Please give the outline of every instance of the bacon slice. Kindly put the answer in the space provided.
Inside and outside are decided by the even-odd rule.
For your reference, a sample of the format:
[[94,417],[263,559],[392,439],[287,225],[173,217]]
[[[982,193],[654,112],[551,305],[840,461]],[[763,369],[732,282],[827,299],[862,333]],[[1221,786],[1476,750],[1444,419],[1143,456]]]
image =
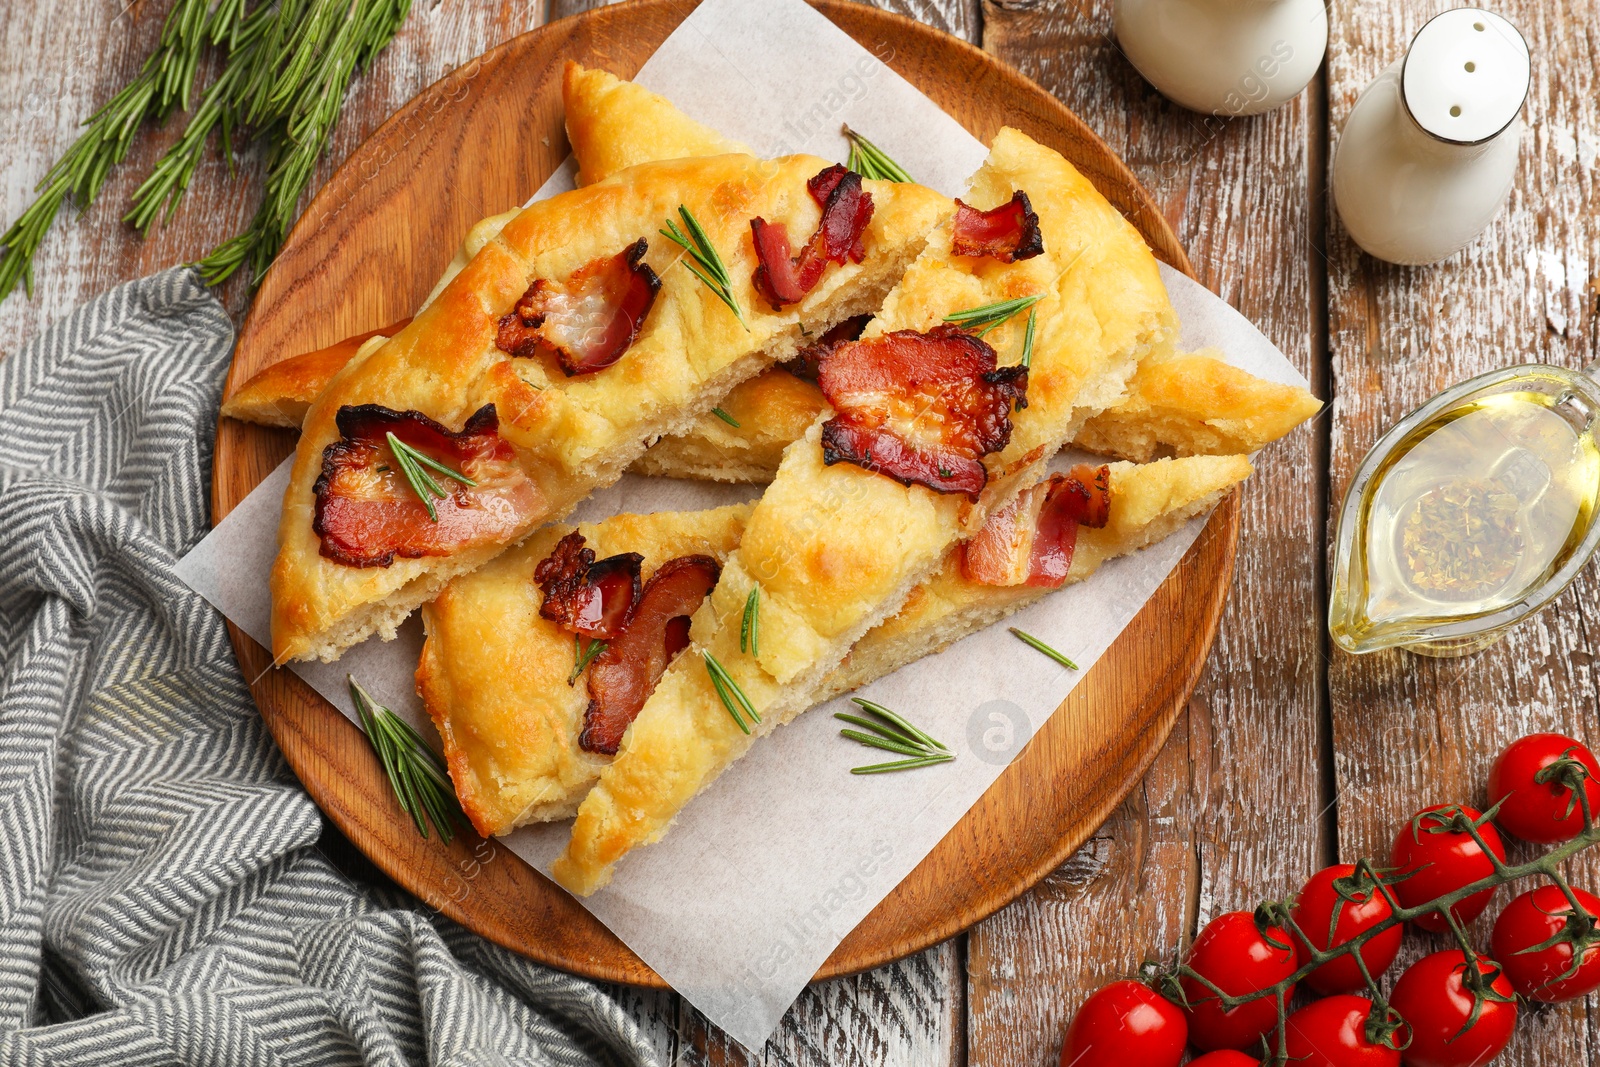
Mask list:
[[797,377],[813,382],[817,380],[821,361],[825,354],[835,346],[844,342],[858,340],[873,316],[869,314],[862,314],[842,321],[827,331],[815,342],[799,350],[795,356],[781,365],[787,371]]
[[986,343],[954,326],[945,323],[928,332],[898,331],[871,339],[843,343],[832,348],[821,361],[818,386],[837,413],[822,427],[824,463],[850,462],[909,485],[919,484],[940,493],[966,493],[974,502],[988,480],[982,456],[1004,449],[1011,438],[1011,406],[1026,394],[1028,369],[1018,366],[996,368],[996,353]]
[[1023,492],[1007,506],[994,514],[980,531],[962,547],[961,568],[967,580],[991,586],[1027,585],[1048,588],[1059,588],[1069,576],[1079,527],[1102,528],[1109,519],[1110,498],[1109,467],[1079,465]]
[[1005,264],[1034,257],[1045,251],[1038,218],[1025,192],[1018,190],[1007,203],[987,211],[980,211],[958,199],[952,234],[952,254],[973,257],[989,256]]
[[578,744],[586,751],[610,755],[616,754],[623,735],[646,701],[672,659],[688,645],[688,617],[699,607],[720,577],[720,565],[711,556],[688,555],[664,562],[645,584],[630,619],[588,668],[589,702]]
[[[519,531],[527,515],[539,508],[539,493],[514,460],[513,449],[499,437],[495,405],[485,405],[454,433],[417,411],[400,411],[372,404],[341,407],[335,419],[342,438],[324,448],[322,471],[314,487],[315,503],[313,530],[321,540],[321,555],[353,567],[387,567],[396,559],[448,554],[466,547],[502,542]],[[470,487],[438,474],[433,478],[449,495],[433,501],[438,520],[431,519],[424,504],[406,480],[387,442],[387,433],[477,482]]]
[[641,589],[640,579],[643,557],[637,553],[618,554],[596,561],[594,552],[586,547],[583,535],[574,530],[559,541],[551,553],[535,567],[534,577],[544,595],[539,615],[569,631],[593,639],[609,640],[622,631],[630,619]]
[[616,363],[635,340],[660,288],[660,278],[642,261],[649,244],[642,237],[616,255],[597,258],[576,271],[564,284],[537,278],[507,315],[499,320],[496,346],[514,356],[532,358],[544,347],[553,351],[568,377],[595,372]]
[[753,275],[753,285],[775,310],[799,301],[816,285],[828,263],[861,262],[865,257],[864,232],[875,210],[871,195],[863,189],[861,176],[836,163],[808,181],[808,191],[822,209],[822,220],[798,256],[793,256],[785,227],[771,224],[759,217],[751,220],[752,235],[759,264]]

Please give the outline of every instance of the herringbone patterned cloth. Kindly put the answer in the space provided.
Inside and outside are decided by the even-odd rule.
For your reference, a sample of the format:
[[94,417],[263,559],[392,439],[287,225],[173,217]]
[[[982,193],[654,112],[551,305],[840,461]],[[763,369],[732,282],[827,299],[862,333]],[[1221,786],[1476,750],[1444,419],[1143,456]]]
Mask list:
[[352,884],[316,851],[320,816],[277,752],[250,699],[217,614],[172,575],[173,564],[206,530],[212,424],[234,334],[224,311],[189,271],[178,269],[115,289],[0,362],[0,1063],[130,1065],[511,1064],[654,1063],[632,1019],[593,985],[521,960],[401,898]]

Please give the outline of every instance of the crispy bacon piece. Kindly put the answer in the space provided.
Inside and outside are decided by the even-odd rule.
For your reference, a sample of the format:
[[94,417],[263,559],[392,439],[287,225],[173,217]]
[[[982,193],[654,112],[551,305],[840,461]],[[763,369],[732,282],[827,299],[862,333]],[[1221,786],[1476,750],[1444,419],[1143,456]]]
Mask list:
[[516,357],[535,357],[542,345],[553,351],[563,371],[569,376],[591,373],[614,364],[634,342],[660,288],[660,278],[642,261],[649,244],[642,237],[615,255],[597,258],[576,271],[564,284],[537,278],[507,315],[499,320],[496,346]]
[[996,586],[1027,585],[1055,589],[1064,583],[1070,571],[1079,527],[1102,528],[1109,519],[1110,496],[1109,467],[1079,465],[1023,492],[1007,506],[994,514],[975,537],[962,546],[961,568],[969,581]]
[[561,539],[550,554],[535,567],[534,577],[544,595],[539,615],[569,631],[593,639],[609,640],[617,635],[627,624],[639,595],[642,558],[638,553],[618,554],[596,561],[593,550],[586,547],[583,534],[573,531]]
[[[540,506],[537,490],[515,462],[512,448],[499,437],[495,405],[485,405],[454,433],[417,411],[399,411],[372,404],[341,407],[335,419],[342,438],[324,448],[322,472],[314,486],[315,502],[313,530],[321,540],[321,555],[353,567],[387,567],[396,559],[448,554],[462,548],[504,541],[518,533],[526,517]],[[438,474],[433,478],[449,495],[433,501],[438,521],[431,519],[424,504],[406,480],[386,440],[389,434],[477,482],[470,487]]]
[[954,326],[945,323],[928,332],[902,331],[834,346],[822,359],[818,384],[837,414],[822,427],[824,463],[851,462],[909,485],[917,483],[940,493],[965,493],[975,502],[988,477],[981,457],[1004,449],[1011,438],[1011,405],[1026,394],[1027,369],[1016,365],[997,369],[995,352],[986,343]]
[[829,329],[815,342],[799,350],[795,356],[781,365],[786,370],[797,377],[813,382],[817,380],[821,360],[831,348],[844,342],[858,340],[873,315],[863,314],[846,319]]
[[1034,257],[1045,251],[1038,218],[1025,192],[1018,190],[1008,202],[988,211],[981,211],[956,199],[957,208],[952,231],[952,253],[961,256],[989,256],[1003,263],[1009,263]]
[[642,708],[671,660],[688,645],[688,617],[698,608],[720,577],[720,564],[708,555],[687,555],[664,562],[649,579],[637,601],[630,620],[587,669],[590,700],[578,742],[585,751],[614,755],[626,730]]
[[828,263],[860,262],[865,258],[864,232],[875,210],[871,195],[863,189],[861,176],[836,163],[808,181],[808,191],[822,209],[822,220],[798,256],[792,256],[787,232],[783,226],[770,224],[760,217],[751,220],[752,235],[759,264],[753,276],[753,285],[775,310],[799,301],[816,285]]

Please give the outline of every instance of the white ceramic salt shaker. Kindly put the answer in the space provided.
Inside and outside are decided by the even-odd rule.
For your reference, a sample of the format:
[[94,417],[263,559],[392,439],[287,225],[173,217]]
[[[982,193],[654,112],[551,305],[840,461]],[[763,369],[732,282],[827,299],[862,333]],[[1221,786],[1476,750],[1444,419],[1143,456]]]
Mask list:
[[1386,70],[1364,90],[1344,125],[1333,165],[1333,199],[1344,226],[1356,243],[1373,256],[1396,264],[1415,265],[1437,262],[1464,248],[1486,229],[1505,202],[1514,183],[1522,127],[1520,113],[1529,90],[1531,74],[1528,45],[1515,26],[1499,15],[1464,7],[1435,16],[1414,38],[1406,56]]
[[1329,27],[1323,0],[1115,0],[1114,27],[1119,46],[1138,71],[1167,98],[1194,111],[1227,116],[1253,115],[1274,109],[1298,95],[1312,79],[1325,56]]

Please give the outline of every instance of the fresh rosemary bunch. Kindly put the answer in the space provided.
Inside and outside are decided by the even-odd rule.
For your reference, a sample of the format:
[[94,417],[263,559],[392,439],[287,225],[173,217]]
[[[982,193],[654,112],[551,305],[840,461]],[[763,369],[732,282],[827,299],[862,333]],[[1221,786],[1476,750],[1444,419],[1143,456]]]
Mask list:
[[28,294],[32,295],[32,259],[63,204],[70,198],[84,211],[94,202],[113,167],[125,158],[139,129],[146,119],[164,120],[176,107],[188,108],[201,54],[208,45],[232,45],[244,19],[244,0],[176,0],[166,18],[155,49],[133,80],[84,121],[84,131],[35,186],[38,197],[0,237],[0,300],[12,292],[20,280]]
[[397,798],[423,838],[429,837],[428,825],[430,821],[446,845],[453,839],[456,826],[464,817],[443,761],[411,726],[387,708],[377,704],[351,675],[349,682],[351,697],[366,734],[378,756]]
[[85,121],[85,130],[36,187],[39,196],[0,238],[0,300],[21,281],[32,295],[32,258],[68,198],[85,210],[96,200],[112,167],[123,161],[145,119],[163,120],[177,108],[189,110],[202,54],[208,46],[224,50],[221,72],[203,92],[182,133],[135,192],[125,219],[146,233],[158,218],[172,216],[216,131],[231,169],[236,131],[248,129],[267,154],[266,196],[248,230],[217,247],[198,264],[207,283],[217,284],[245,265],[256,282],[282,243],[336,119],[352,76],[388,44],[409,12],[411,0],[254,0],[183,0],[174,0],[156,48],[135,79]]

